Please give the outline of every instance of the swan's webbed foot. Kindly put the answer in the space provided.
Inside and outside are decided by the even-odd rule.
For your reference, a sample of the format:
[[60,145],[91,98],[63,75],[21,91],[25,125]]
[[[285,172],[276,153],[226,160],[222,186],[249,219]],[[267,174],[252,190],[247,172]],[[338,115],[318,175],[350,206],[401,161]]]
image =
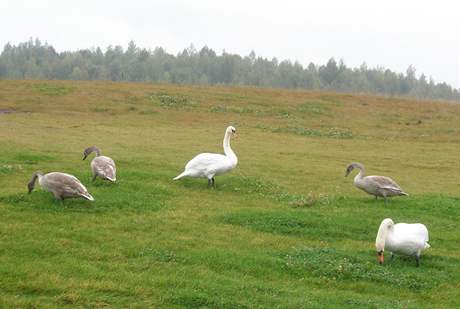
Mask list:
[[94,176],[93,174],[92,181],[94,182],[96,180],[97,176],[96,173]]
[[391,252],[391,259],[389,260],[393,261],[394,259],[394,254],[395,253]]
[[213,176],[212,181],[212,187],[215,188],[215,179]]

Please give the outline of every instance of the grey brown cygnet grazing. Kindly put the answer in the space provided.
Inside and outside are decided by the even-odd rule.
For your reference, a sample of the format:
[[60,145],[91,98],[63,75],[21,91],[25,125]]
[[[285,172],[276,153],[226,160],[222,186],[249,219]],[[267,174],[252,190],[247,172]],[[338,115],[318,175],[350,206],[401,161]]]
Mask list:
[[364,166],[360,163],[351,163],[347,168],[345,176],[347,176],[356,168],[360,170],[358,174],[354,177],[354,185],[358,188],[376,197],[383,197],[387,204],[387,197],[398,196],[408,196],[395,181],[388,177],[382,176],[365,176],[365,171]]
[[116,166],[114,161],[110,158],[106,156],[102,156],[99,147],[93,146],[85,149],[83,154],[84,154],[83,160],[85,160],[87,156],[93,152],[96,152],[96,157],[92,160],[90,164],[93,176],[92,180],[94,181],[98,176],[103,179],[108,180],[112,182],[116,182]]
[[43,189],[49,192],[53,193],[56,199],[62,200],[66,198],[78,198],[80,197],[94,202],[94,199],[88,192],[85,186],[74,176],[69,174],[57,172],[53,172],[45,174],[41,172],[35,172],[28,184],[28,192],[31,193],[34,189],[37,178],[40,185]]

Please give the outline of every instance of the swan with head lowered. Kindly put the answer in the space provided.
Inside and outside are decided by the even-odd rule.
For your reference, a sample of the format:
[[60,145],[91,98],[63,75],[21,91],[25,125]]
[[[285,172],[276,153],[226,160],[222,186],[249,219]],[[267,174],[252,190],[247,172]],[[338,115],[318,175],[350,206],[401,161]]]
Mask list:
[[236,129],[232,126],[230,126],[226,129],[223,142],[224,154],[208,153],[202,153],[196,156],[186,164],[184,171],[173,180],[177,180],[184,177],[207,178],[208,180],[208,186],[215,186],[215,181],[214,177],[229,172],[237,166],[238,160],[230,145],[230,140],[232,136],[236,136]]
[[391,252],[391,256],[393,259],[394,253],[409,256],[414,256],[418,267],[420,264],[421,251],[431,247],[428,243],[429,239],[428,231],[425,225],[418,223],[412,224],[402,223],[394,224],[393,219],[387,218],[381,222],[377,235],[375,244],[378,256],[379,263],[383,264],[384,260],[384,256],[383,254],[385,250]]
[[45,174],[41,172],[37,172],[33,174],[30,182],[28,184],[28,190],[29,194],[33,191],[37,178],[40,185],[43,189],[54,194],[55,198],[62,201],[66,198],[83,198],[94,202],[94,199],[88,192],[86,188],[75,176],[65,173],[57,172],[53,172]]
[[93,175],[93,182],[98,176],[103,179],[108,180],[112,182],[116,182],[116,167],[115,162],[111,158],[106,156],[102,156],[99,147],[93,146],[85,149],[83,154],[84,154],[83,160],[85,160],[87,156],[93,152],[96,152],[96,157],[94,157],[90,164]]
[[359,173],[355,176],[354,181],[355,186],[371,195],[374,195],[376,199],[382,196],[387,204],[387,197],[398,196],[408,196],[395,181],[388,177],[382,176],[365,176],[365,170],[364,166],[360,163],[351,163],[347,168],[346,172],[345,177],[349,175],[355,168],[359,169]]

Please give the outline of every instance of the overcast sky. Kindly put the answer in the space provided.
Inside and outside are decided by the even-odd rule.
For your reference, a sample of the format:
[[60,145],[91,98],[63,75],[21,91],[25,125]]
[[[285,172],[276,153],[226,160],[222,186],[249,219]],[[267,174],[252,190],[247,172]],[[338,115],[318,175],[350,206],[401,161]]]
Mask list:
[[384,1],[338,0],[301,1],[239,0],[224,1],[214,0],[168,0],[163,1],[147,0],[114,0],[110,1],[82,0],[75,1],[41,0],[29,1],[13,0],[0,0],[0,49],[8,42],[15,44],[37,37],[53,46],[59,51],[111,45],[121,45],[125,47],[130,40],[134,40],[138,46],[149,48],[160,46],[174,54],[193,43],[198,50],[205,44],[219,53],[224,49],[228,52],[246,55],[252,50],[262,57],[296,60],[305,65],[311,62],[323,64],[331,57],[344,60],[348,66],[358,66],[365,61],[370,66],[380,66],[402,72],[411,64],[421,73],[431,76],[438,82],[444,81],[460,89],[460,5],[453,1],[418,1],[388,0]]

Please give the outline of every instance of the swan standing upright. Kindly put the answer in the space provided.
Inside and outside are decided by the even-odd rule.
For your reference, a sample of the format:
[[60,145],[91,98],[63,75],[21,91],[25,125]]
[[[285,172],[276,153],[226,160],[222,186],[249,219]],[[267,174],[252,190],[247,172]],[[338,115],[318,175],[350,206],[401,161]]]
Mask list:
[[351,163],[347,168],[345,176],[346,177],[356,168],[360,170],[358,174],[355,176],[354,181],[355,186],[371,195],[375,195],[376,200],[379,196],[384,198],[386,204],[387,202],[387,197],[396,196],[408,196],[395,181],[388,177],[382,176],[364,176],[365,172],[364,166],[360,163]]
[[412,224],[402,223],[394,224],[393,220],[389,218],[385,218],[381,223],[379,227],[375,243],[378,256],[379,263],[383,265],[384,259],[383,252],[386,250],[391,252],[392,259],[394,253],[411,256],[415,256],[417,265],[417,268],[420,264],[420,260],[421,252],[425,249],[430,248],[428,231],[425,225],[418,223]]
[[87,156],[93,152],[96,152],[96,157],[92,160],[90,165],[92,170],[93,176],[92,180],[94,181],[97,176],[115,183],[116,179],[116,167],[115,163],[111,158],[106,156],[102,156],[99,147],[93,146],[85,149],[83,154],[84,154],[83,160],[85,160]]
[[183,172],[172,180],[177,180],[184,177],[208,178],[208,186],[215,186],[215,176],[223,174],[230,171],[235,168],[238,162],[237,157],[230,146],[230,140],[232,136],[236,136],[236,129],[232,126],[230,126],[226,129],[223,141],[224,154],[208,153],[201,153],[188,162]]
[[64,198],[76,198],[80,197],[94,202],[94,199],[88,192],[85,186],[74,176],[69,174],[58,172],[53,172],[45,174],[41,172],[37,172],[33,174],[30,182],[28,184],[28,192],[31,193],[34,189],[37,178],[40,185],[43,189],[49,192],[53,193],[54,197],[62,201]]

